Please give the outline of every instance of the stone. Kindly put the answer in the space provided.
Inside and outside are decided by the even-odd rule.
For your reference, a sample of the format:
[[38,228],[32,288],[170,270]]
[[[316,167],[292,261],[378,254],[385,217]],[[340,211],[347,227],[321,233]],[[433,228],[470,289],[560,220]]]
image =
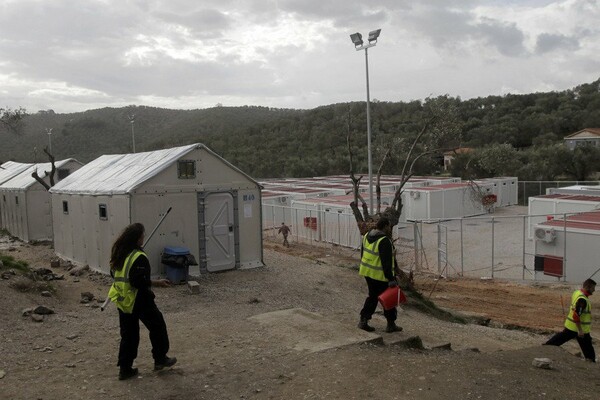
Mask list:
[[400,346],[409,349],[416,349],[423,350],[425,349],[422,340],[419,336],[415,336],[408,338],[405,340],[394,342],[393,345],[398,346]]
[[439,350],[450,351],[452,350],[451,343],[445,343],[445,344],[434,346],[433,345],[432,350]]
[[44,321],[44,317],[43,315],[35,314],[31,314],[30,316],[33,321],[36,322],[42,322]]
[[27,308],[22,310],[22,316],[24,317],[28,316],[32,314],[34,309],[32,308]]
[[58,259],[52,259],[50,262],[50,267],[54,269],[59,268],[60,266],[60,260]]
[[83,266],[75,267],[69,270],[70,275],[75,276],[80,276],[82,275],[89,270],[89,265],[85,265]]
[[0,370],[0,379],[4,378],[6,376],[6,372],[4,370]]
[[199,294],[200,292],[200,286],[198,282],[196,281],[188,281],[187,284],[188,289],[191,294]]
[[51,292],[47,291],[42,291],[41,294],[42,297],[50,297],[52,296]]
[[91,301],[96,297],[90,292],[82,292],[81,295],[81,299],[84,300],[88,300],[85,302],[89,302]]
[[51,309],[45,306],[38,306],[33,309],[33,313],[35,314],[42,315],[47,315],[56,313]]
[[548,358],[534,358],[532,365],[535,367],[543,369],[552,369],[552,360]]
[[72,334],[66,337],[69,340],[73,340],[79,337],[79,335],[77,334]]

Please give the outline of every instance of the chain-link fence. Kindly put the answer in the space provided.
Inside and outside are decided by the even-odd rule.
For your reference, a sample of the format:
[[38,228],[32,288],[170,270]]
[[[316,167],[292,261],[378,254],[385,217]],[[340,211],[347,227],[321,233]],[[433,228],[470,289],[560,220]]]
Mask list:
[[[560,260],[560,271],[546,274],[536,266],[536,237],[531,235],[532,227],[541,219],[546,220],[551,215],[527,216],[527,208],[522,205],[495,209],[495,213],[474,217],[429,221],[400,222],[395,228],[394,235],[398,259],[403,269],[431,273],[448,277],[457,276],[480,278],[499,278],[515,280],[543,280],[564,281],[567,269],[576,267],[567,261],[574,255],[567,257],[568,243],[575,241],[575,235],[565,229],[560,244],[552,248],[554,259]],[[263,207],[263,226],[267,237],[276,238],[282,221],[291,228],[290,242],[301,242],[306,244],[360,250],[361,238],[354,217],[350,212],[333,212],[315,209],[304,209],[281,206]],[[600,246],[596,246],[597,255],[593,259],[600,259]],[[564,219],[568,214],[556,214],[557,218]],[[590,268],[593,266],[578,265],[577,268]],[[357,264],[360,252],[355,252]]]

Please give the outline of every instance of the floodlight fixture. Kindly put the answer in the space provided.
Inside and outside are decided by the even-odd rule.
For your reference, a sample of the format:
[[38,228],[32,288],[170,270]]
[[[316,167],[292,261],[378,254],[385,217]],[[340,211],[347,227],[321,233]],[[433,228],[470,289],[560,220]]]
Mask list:
[[357,32],[358,33],[351,34],[350,37],[355,47],[362,46],[363,44],[362,36],[361,34]]
[[378,29],[370,32],[369,33],[368,39],[369,43],[376,42],[378,37],[379,37],[381,30],[382,29]]

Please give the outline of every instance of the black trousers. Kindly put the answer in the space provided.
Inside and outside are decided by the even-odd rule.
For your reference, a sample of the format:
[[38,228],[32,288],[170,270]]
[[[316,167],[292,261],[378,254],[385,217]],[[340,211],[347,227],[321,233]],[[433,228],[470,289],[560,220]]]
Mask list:
[[[383,281],[379,281],[365,276],[368,288],[368,296],[360,313],[361,319],[370,320],[378,305],[378,296],[384,292],[388,287],[388,283]],[[397,309],[394,308],[389,310],[384,310],[384,315],[388,323],[395,322],[397,318]]]
[[154,300],[147,298],[139,303],[137,298],[132,314],[127,314],[119,310],[120,333],[121,338],[117,365],[124,369],[130,368],[137,356],[140,337],[139,320],[145,325],[149,332],[149,336],[152,347],[152,353],[155,363],[163,362],[166,357],[169,350],[169,340],[165,321],[162,314],[157,307]]
[[577,333],[566,328],[561,332],[557,333],[546,342],[545,345],[549,345],[560,346],[570,340],[576,338],[578,342],[583,354],[585,358],[591,361],[595,362],[595,352],[594,348],[592,344],[592,339],[590,334],[586,333],[583,337],[579,337]]

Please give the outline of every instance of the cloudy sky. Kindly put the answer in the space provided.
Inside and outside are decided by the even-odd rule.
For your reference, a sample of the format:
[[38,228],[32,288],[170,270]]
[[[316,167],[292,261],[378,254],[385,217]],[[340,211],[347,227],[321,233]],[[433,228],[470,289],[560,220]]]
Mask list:
[[108,106],[143,105],[182,109],[207,108],[220,103],[226,106],[257,105],[285,108],[310,108],[333,103],[366,99],[364,51],[355,51],[348,35],[358,31],[366,37],[371,29],[383,29],[376,47],[369,49],[370,99],[405,101],[443,94],[468,98],[498,94],[562,90],[600,78],[600,2],[596,0],[422,0],[171,0],[0,0],[0,107],[25,107],[29,111],[52,109],[58,112],[72,112]]

